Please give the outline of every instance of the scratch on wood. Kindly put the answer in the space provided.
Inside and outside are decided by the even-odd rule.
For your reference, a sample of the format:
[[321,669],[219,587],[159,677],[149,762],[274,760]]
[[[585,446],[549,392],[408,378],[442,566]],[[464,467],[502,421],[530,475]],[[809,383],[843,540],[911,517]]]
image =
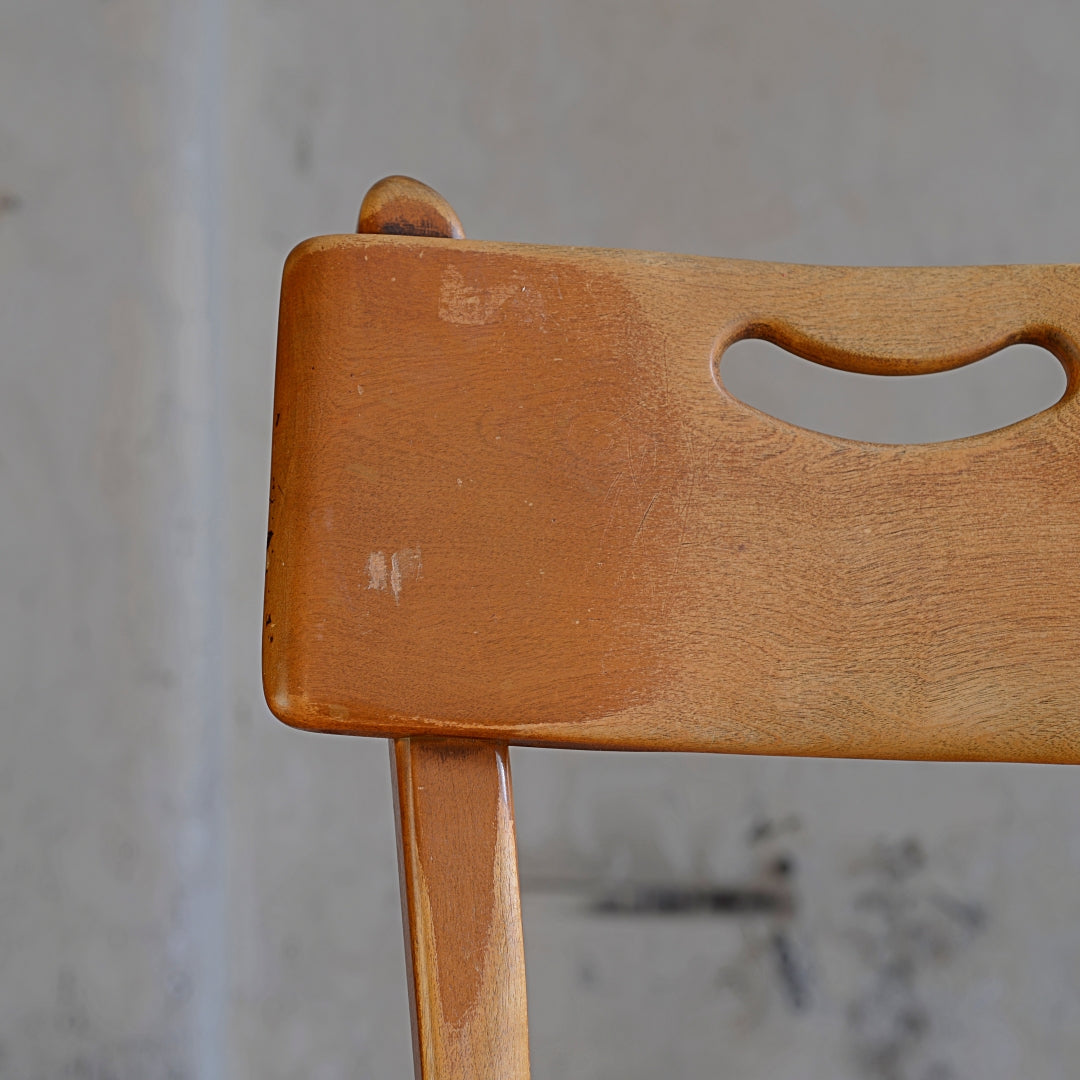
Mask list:
[[624,472],[621,468],[608,486],[601,503],[606,504],[618,487],[623,479]]
[[648,517],[655,503],[659,497],[659,491],[653,495],[643,515],[640,523],[635,533],[634,542],[638,539],[644,528]]
[[400,564],[399,557],[399,553],[395,552],[392,556],[391,561],[390,586],[395,598],[395,602],[399,602],[402,583]]

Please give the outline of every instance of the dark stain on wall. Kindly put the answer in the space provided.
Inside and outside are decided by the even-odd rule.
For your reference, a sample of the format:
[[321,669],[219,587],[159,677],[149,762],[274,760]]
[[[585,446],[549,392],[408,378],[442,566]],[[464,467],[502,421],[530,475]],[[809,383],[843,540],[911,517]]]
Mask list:
[[926,985],[932,971],[952,962],[984,929],[988,916],[982,903],[951,894],[935,882],[924,848],[916,836],[877,845],[851,868],[855,884],[849,938],[863,969],[857,994],[849,1003],[846,1020],[854,1061],[859,1074],[869,1080],[953,1080],[961,1074],[934,1048],[934,1010]]

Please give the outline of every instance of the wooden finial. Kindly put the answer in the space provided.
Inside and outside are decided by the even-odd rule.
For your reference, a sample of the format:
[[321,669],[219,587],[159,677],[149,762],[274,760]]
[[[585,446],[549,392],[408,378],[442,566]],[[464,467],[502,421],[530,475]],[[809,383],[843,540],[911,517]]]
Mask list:
[[381,179],[370,188],[362,202],[357,229],[358,233],[375,233],[463,239],[465,235],[461,222],[450,204],[435,190],[419,181],[405,176],[393,175]]

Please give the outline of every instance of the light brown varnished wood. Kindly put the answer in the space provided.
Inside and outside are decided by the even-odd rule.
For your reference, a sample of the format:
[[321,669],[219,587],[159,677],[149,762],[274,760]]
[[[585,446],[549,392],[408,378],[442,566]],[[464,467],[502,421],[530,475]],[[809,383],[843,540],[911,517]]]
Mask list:
[[[527,1080],[529,1072],[527,1011],[522,929],[508,751],[505,743],[409,738],[390,741],[402,906],[416,1075],[419,1080]],[[406,177],[391,177],[377,183],[364,199],[357,231],[460,238],[464,235],[457,217],[443,198],[425,185]],[[391,557],[390,576],[401,572]]]
[[409,932],[406,936],[417,1077],[423,1080],[528,1080],[529,1067],[524,956],[508,751],[505,745],[469,740],[413,738],[392,742],[403,910]]
[[464,238],[465,234],[459,218],[451,206],[438,192],[421,182],[406,176],[394,175],[381,179],[369,189],[362,203],[357,228],[357,233],[457,238]]
[[[279,717],[302,728],[360,734],[469,736],[547,745],[938,759],[1080,761],[1080,377],[1080,268],[1072,266],[856,269],[754,263],[642,253],[386,236],[337,236],[307,241],[290,256],[284,276],[278,369],[264,677],[268,699]],[[957,367],[1017,341],[1045,345],[1064,363],[1069,387],[1057,406],[1009,428],[937,445],[887,446],[842,440],[786,425],[732,398],[718,379],[719,354],[736,339],[761,335],[812,360],[856,371],[905,375]]]

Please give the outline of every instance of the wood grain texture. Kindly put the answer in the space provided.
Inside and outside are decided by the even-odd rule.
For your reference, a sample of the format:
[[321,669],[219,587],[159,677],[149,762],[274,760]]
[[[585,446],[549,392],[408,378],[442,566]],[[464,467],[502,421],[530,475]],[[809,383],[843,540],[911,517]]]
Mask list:
[[[420,1080],[528,1080],[529,1069],[524,953],[507,744],[405,738],[390,742],[398,854],[416,1076]],[[464,233],[454,211],[437,192],[412,178],[393,176],[374,184],[362,203],[358,232],[462,238]],[[407,570],[413,569],[413,559],[396,552],[382,569],[395,596],[399,595],[403,558]]]
[[420,738],[392,742],[403,909],[405,920],[417,1080],[527,1080],[529,1073],[525,972],[508,747],[488,742]]
[[[1080,268],[1036,266],[923,269],[824,268],[623,252],[390,236],[336,236],[306,241],[288,258],[283,285],[276,396],[264,660],[266,698],[283,721],[310,729],[358,734],[467,736],[546,745],[937,759],[1080,760],[1080,367]],[[744,336],[761,336],[817,362],[866,373],[909,374],[958,367],[1015,342],[1039,343],[1057,355],[1069,376],[1065,395],[1055,407],[1003,430],[940,444],[901,447],[853,442],[799,429],[758,412],[727,394],[717,374],[722,350]]]
[[438,192],[419,181],[406,176],[392,175],[377,182],[370,188],[362,202],[357,227],[357,233],[457,238],[464,238],[465,234],[459,218],[451,206]]

